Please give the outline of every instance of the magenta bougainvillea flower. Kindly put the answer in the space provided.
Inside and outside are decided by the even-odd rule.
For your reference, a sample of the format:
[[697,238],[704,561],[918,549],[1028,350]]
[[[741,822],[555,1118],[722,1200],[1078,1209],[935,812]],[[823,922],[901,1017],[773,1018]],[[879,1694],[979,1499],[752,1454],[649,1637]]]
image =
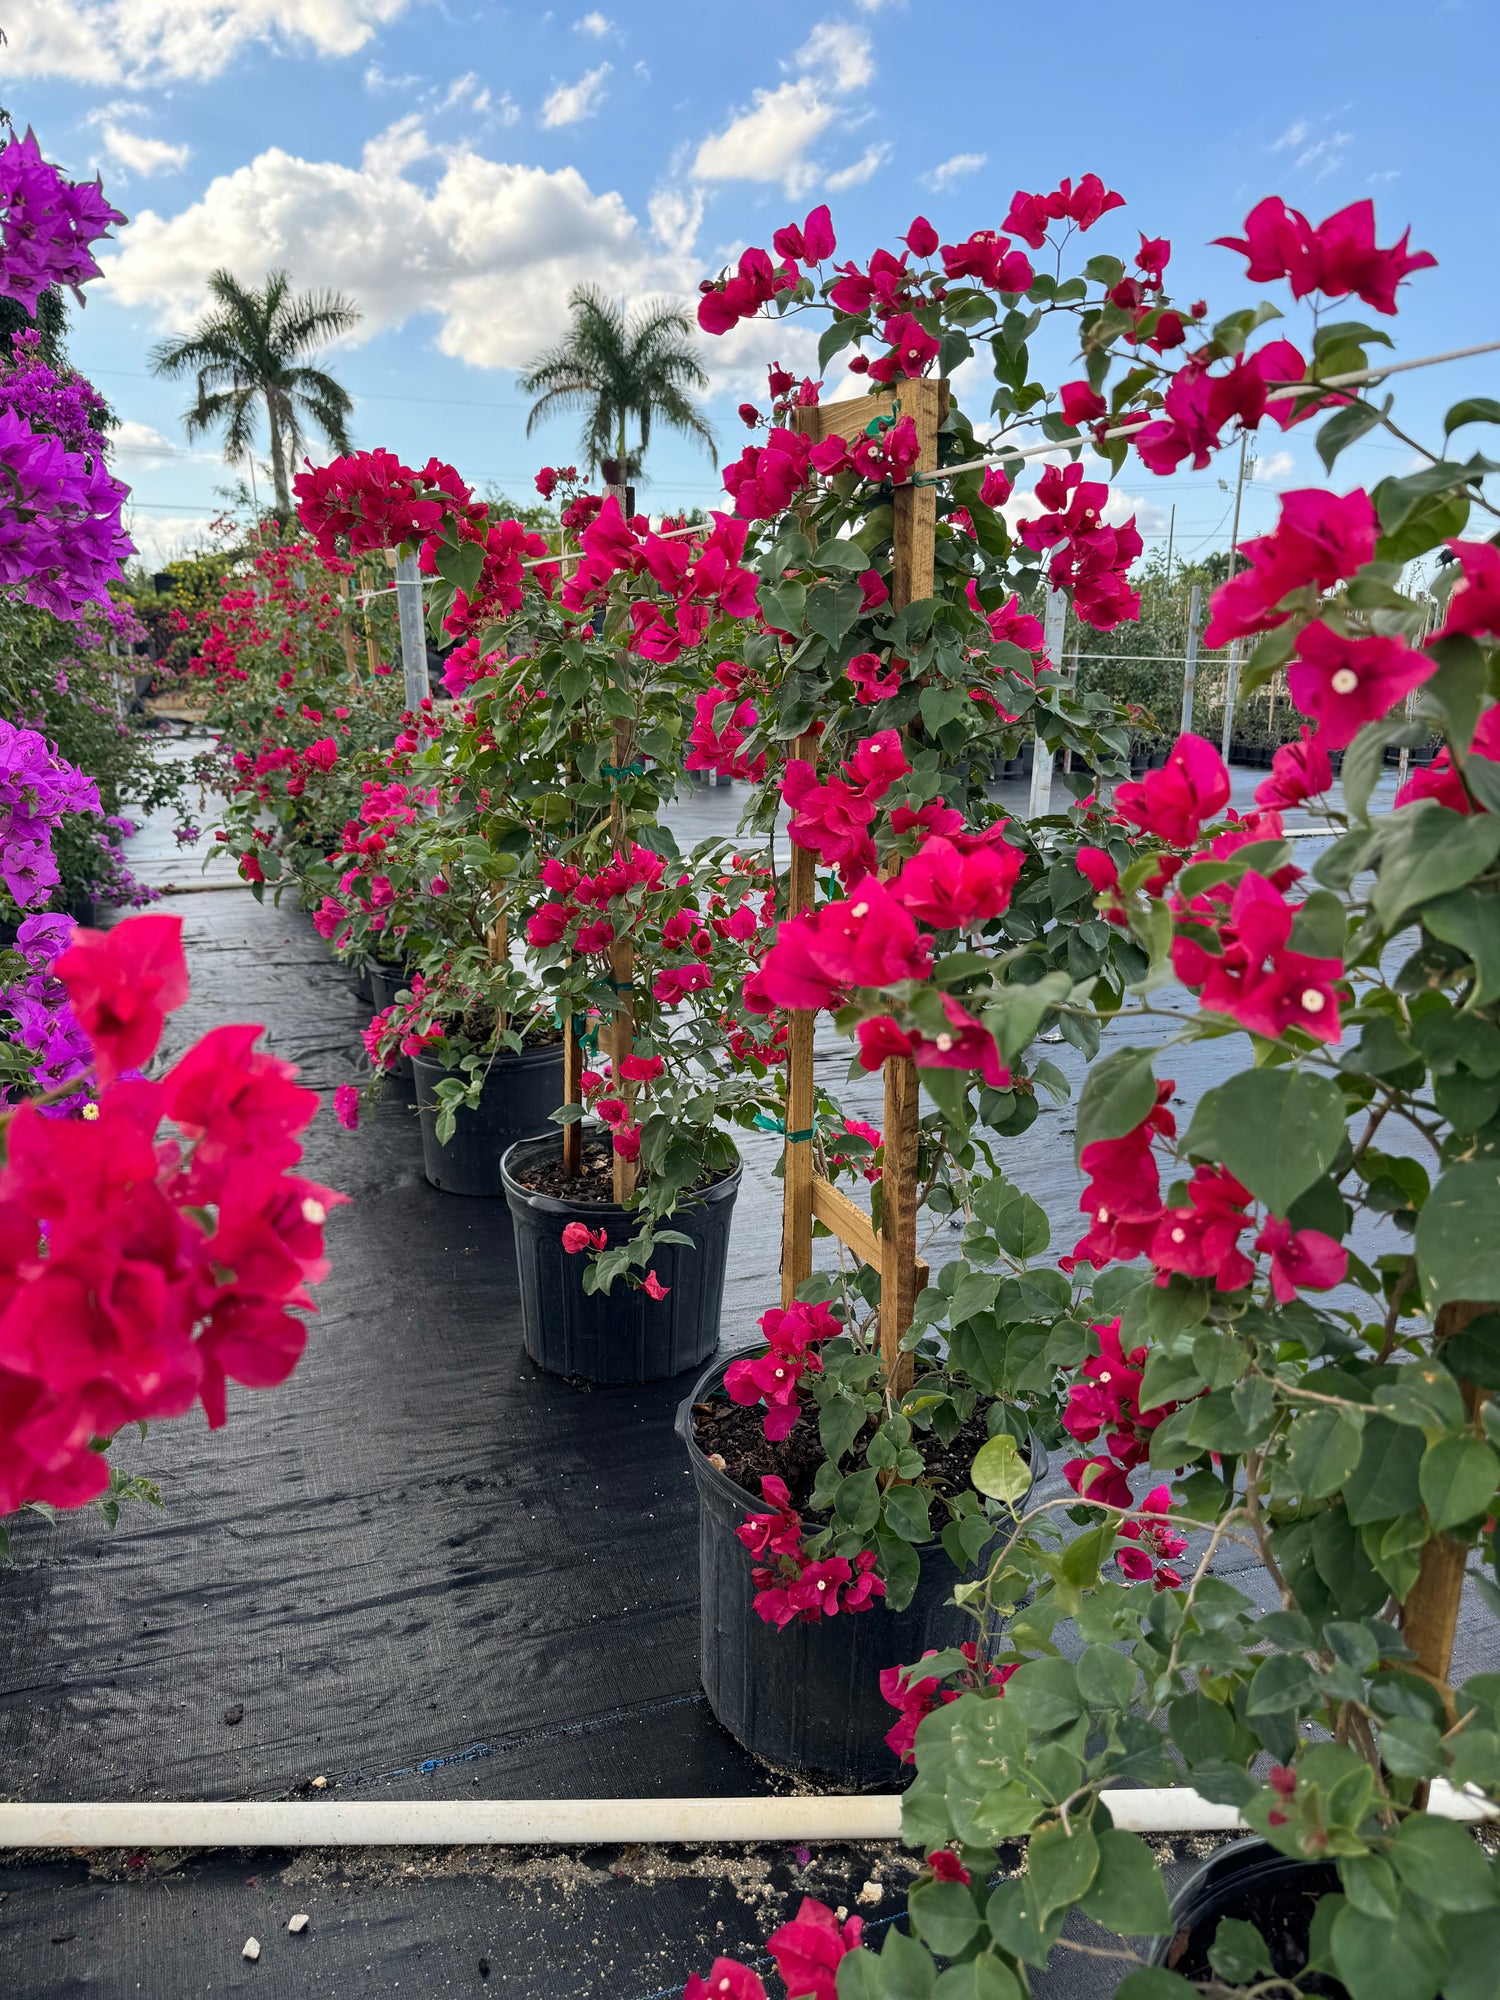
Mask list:
[[1373,557],[1379,529],[1373,503],[1362,488],[1341,496],[1315,489],[1284,493],[1280,498],[1280,518],[1275,532],[1240,545],[1251,566],[1215,591],[1203,643],[1213,649],[1233,639],[1274,628],[1291,615],[1279,608],[1286,595],[1309,586],[1323,591],[1352,576]]
[[1247,277],[1258,284],[1286,277],[1296,299],[1320,291],[1327,300],[1355,294],[1379,312],[1394,314],[1396,288],[1411,272],[1436,266],[1437,259],[1427,251],[1409,252],[1409,230],[1394,244],[1383,250],[1376,245],[1374,204],[1368,199],[1356,201],[1315,226],[1280,197],[1270,196],[1259,202],[1246,219],[1244,236],[1213,239],[1218,243],[1247,257]]
[[1437,671],[1437,660],[1394,637],[1382,635],[1353,637],[1338,633],[1322,621],[1314,621],[1299,634],[1296,655],[1287,668],[1288,689],[1294,704],[1317,724],[1314,742],[1325,751],[1347,748],[1364,724],[1382,719],[1415,688]]
[[1473,543],[1454,539],[1445,544],[1457,559],[1464,581],[1450,596],[1444,622],[1437,637],[1460,633],[1481,639],[1500,637],[1500,549],[1489,543]]
[[1327,792],[1333,783],[1333,771],[1328,753],[1314,742],[1312,730],[1304,725],[1297,743],[1281,745],[1273,756],[1271,775],[1256,787],[1255,797],[1258,804],[1271,809],[1286,808]]
[[14,139],[0,150],[0,294],[17,301],[33,316],[41,293],[53,286],[65,286],[77,293],[82,285],[101,274],[90,246],[127,219],[105,201],[99,182],[70,182],[42,154],[32,130]]
[[1223,810],[1231,795],[1231,778],[1217,750],[1203,738],[1188,734],[1178,738],[1163,769],[1152,771],[1140,782],[1117,785],[1114,800],[1117,817],[1140,826],[1141,830],[1177,847],[1190,847],[1197,842],[1203,824]]
[[1304,1289],[1326,1290],[1343,1282],[1348,1266],[1348,1251],[1335,1239],[1316,1229],[1293,1229],[1287,1221],[1270,1216],[1256,1239],[1255,1248],[1270,1256],[1271,1288],[1278,1302],[1289,1303]]

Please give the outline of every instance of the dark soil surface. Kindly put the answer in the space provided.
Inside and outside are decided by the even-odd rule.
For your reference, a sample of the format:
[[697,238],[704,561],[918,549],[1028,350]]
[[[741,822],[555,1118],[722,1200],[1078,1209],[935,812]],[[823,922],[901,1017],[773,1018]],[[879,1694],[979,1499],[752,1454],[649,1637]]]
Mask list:
[[1167,1949],[1165,1964],[1187,1979],[1210,1981],[1214,1977],[1208,1955],[1220,1921],[1227,1916],[1251,1923],[1265,1941],[1277,1976],[1298,1982],[1301,1992],[1328,2000],[1349,2000],[1347,1987],[1330,1975],[1306,1972],[1313,1915],[1321,1894],[1337,1892],[1340,1886],[1335,1868],[1309,1868],[1302,1879],[1246,1882],[1232,1900],[1214,1897],[1214,1914],[1182,1926]]
[[[819,1466],[825,1459],[814,1415],[803,1414],[785,1439],[773,1442],[764,1437],[761,1407],[737,1405],[724,1399],[696,1405],[695,1439],[701,1451],[736,1484],[758,1501],[761,1497],[761,1479],[772,1474],[785,1481],[794,1508],[806,1510]],[[966,1487],[974,1457],[987,1438],[984,1416],[977,1411],[950,1442],[943,1445],[933,1433],[917,1434],[915,1442],[926,1460],[929,1479],[949,1491]],[[875,1427],[871,1422],[851,1446],[851,1462],[856,1464]]]
[[[514,1175],[516,1182],[532,1191],[577,1205],[614,1204],[612,1148],[607,1142],[591,1138],[584,1141],[582,1149],[583,1173],[572,1178],[565,1174],[561,1156]],[[685,1193],[700,1191],[729,1176],[705,1173],[689,1186]]]

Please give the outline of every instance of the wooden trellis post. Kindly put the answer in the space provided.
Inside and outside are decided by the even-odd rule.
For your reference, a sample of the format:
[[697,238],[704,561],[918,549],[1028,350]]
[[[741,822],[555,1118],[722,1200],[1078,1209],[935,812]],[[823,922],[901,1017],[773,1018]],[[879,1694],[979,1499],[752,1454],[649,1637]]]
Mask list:
[[[795,1010],[789,1018],[782,1278],[783,1305],[812,1273],[812,1222],[821,1221],[862,1261],[879,1269],[881,1277],[880,1338],[883,1364],[895,1395],[904,1393],[914,1373],[911,1357],[900,1352],[900,1340],[912,1322],[915,1298],[929,1276],[916,1251],[919,1078],[909,1059],[888,1058],[884,1065],[882,1225],[878,1233],[858,1206],[815,1169],[812,1149],[815,1090],[813,1067],[814,1014]],[[919,439],[918,474],[936,470],[938,430],[947,405],[947,382],[912,379],[892,391],[795,412],[797,427],[816,442],[830,436],[857,437],[873,422],[897,415],[913,418]],[[936,499],[934,486],[910,481],[894,488],[893,610],[932,596],[934,590]],[[790,909],[795,914],[813,902],[815,856],[793,845],[790,875]],[[793,745],[795,755],[813,755],[814,739],[808,735]]]

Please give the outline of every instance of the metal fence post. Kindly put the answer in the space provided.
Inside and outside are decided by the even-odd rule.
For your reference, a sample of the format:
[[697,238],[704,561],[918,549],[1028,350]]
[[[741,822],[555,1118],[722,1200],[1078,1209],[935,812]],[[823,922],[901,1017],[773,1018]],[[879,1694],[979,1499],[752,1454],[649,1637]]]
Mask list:
[[[1034,740],[1029,817],[1035,819],[1049,814],[1054,762],[1054,755],[1038,732]],[[1062,672],[1068,596],[1062,590],[1048,590],[1044,615],[1044,646],[1048,662]]]
[[429,692],[421,583],[416,556],[404,555],[398,558],[396,569],[396,586],[402,660],[407,708],[415,709]]
[[1199,583],[1191,585],[1180,730],[1184,735],[1192,731],[1197,658],[1200,638],[1199,621],[1202,589]]

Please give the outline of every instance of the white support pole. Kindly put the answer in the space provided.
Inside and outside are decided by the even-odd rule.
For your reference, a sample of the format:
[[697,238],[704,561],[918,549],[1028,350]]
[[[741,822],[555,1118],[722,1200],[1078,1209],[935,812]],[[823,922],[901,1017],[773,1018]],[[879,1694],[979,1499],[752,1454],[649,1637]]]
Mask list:
[[396,563],[396,591],[406,703],[408,708],[415,709],[429,691],[421,582],[415,555],[402,555]]
[[[1058,671],[1062,671],[1068,596],[1061,590],[1048,590],[1044,615],[1044,646],[1048,662]],[[1049,814],[1054,761],[1053,754],[1039,733],[1035,735],[1029,811],[1032,820]]]
[[1229,761],[1235,709],[1238,699],[1240,667],[1241,642],[1237,637],[1231,644],[1226,673],[1225,708],[1221,742],[1221,755],[1226,765]]
[[1200,638],[1199,627],[1202,587],[1195,583],[1191,586],[1180,728],[1183,735],[1192,731],[1197,659]]

